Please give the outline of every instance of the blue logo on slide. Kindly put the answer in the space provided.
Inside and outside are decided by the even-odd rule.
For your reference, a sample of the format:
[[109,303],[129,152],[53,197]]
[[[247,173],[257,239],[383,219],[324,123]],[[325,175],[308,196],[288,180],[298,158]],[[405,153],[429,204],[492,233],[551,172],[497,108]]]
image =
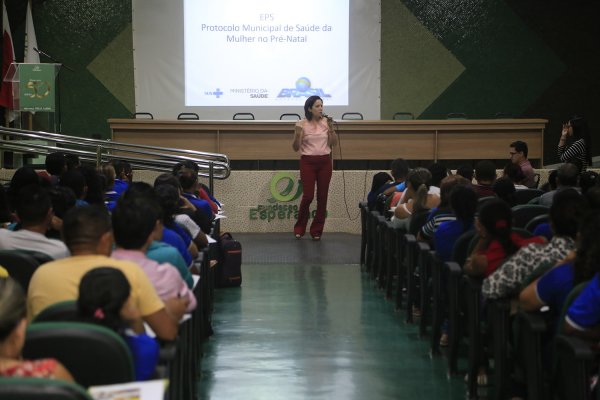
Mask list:
[[216,90],[211,92],[212,91],[205,91],[205,95],[209,96],[213,95],[217,97],[215,98],[220,98],[220,96],[224,94],[218,87]]
[[295,84],[295,88],[286,88],[282,89],[277,97],[279,98],[302,97],[309,97],[313,95],[319,96],[323,98],[328,98],[332,95],[324,93],[323,89],[316,89],[311,88],[311,82],[309,78],[305,77],[301,77],[297,79]]

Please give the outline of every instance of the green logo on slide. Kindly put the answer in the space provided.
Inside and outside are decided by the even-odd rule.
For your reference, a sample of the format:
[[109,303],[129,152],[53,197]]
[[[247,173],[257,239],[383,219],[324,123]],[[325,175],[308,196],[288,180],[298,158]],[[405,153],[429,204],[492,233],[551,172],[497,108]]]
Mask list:
[[[295,192],[294,190],[294,184],[295,178],[290,172],[279,172],[273,176],[270,185],[270,190],[273,197],[267,201],[272,203],[277,201],[282,202],[290,202],[299,198],[302,193],[302,188],[301,183],[299,180]],[[283,182],[283,188],[281,188],[280,182]]]

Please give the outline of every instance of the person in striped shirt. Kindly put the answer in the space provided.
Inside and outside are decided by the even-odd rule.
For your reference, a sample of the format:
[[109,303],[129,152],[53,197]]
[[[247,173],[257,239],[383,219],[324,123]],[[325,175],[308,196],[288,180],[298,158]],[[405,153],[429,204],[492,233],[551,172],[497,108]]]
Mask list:
[[586,122],[584,118],[580,116],[575,116],[564,124],[558,146],[558,156],[561,162],[569,162],[581,166],[580,172],[586,171],[588,165],[591,165],[591,136]]

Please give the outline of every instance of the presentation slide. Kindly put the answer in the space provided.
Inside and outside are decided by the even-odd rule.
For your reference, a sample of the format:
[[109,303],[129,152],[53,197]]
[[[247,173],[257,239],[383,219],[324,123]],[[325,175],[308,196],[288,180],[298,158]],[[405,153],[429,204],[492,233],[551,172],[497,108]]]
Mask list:
[[306,98],[312,95],[319,95],[329,105],[348,106],[349,56],[349,0],[324,1],[320,0],[265,0],[259,1],[237,0],[184,0],[185,106],[272,106],[303,105]]

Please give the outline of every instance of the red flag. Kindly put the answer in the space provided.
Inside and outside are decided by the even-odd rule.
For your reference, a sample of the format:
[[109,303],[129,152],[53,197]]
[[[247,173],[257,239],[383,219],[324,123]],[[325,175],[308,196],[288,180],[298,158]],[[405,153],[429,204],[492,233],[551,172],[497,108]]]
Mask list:
[[3,40],[2,63],[2,70],[0,96],[0,105],[10,109],[13,107],[12,88],[12,84],[9,82],[4,82],[3,80],[10,66],[15,60],[12,37],[5,4],[3,3]]

